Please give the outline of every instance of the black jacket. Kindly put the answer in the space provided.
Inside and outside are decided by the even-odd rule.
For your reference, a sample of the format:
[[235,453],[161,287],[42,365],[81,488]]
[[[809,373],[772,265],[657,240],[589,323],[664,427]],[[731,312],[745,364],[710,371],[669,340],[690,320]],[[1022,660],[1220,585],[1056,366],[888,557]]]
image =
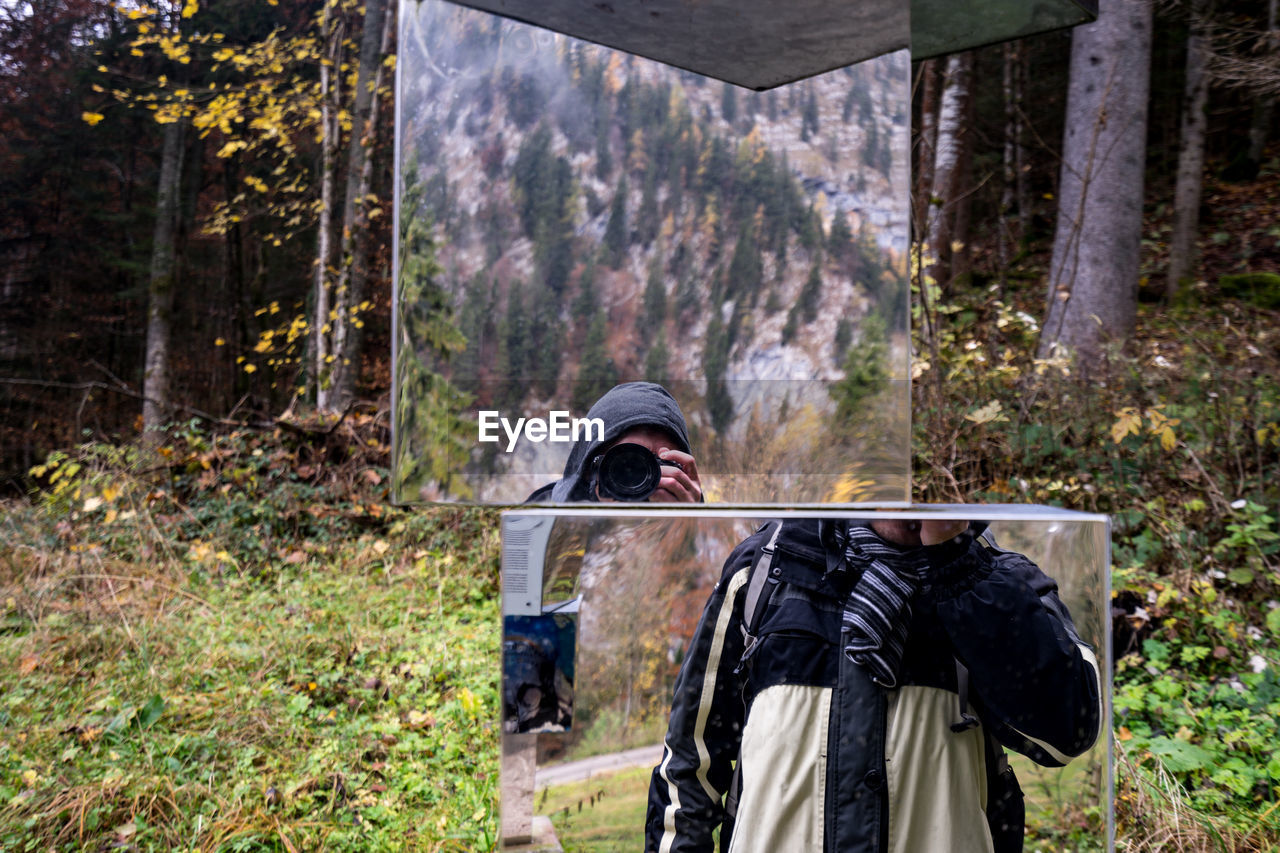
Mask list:
[[[713,830],[726,821],[724,799],[739,761],[742,787],[735,824],[721,830],[721,850],[868,853],[944,850],[966,853],[995,850],[986,812],[994,798],[997,764],[991,737],[1044,765],[1057,766],[1090,748],[1102,721],[1097,660],[1078,636],[1050,578],[1020,554],[989,549],[974,538],[980,525],[950,543],[931,547],[932,587],[916,598],[898,688],[886,691],[842,652],[842,608],[858,572],[825,547],[817,520],[784,522],[773,566],[780,582],[757,629],[758,645],[744,665],[743,601],[751,568],[765,542],[765,527],[734,549],[704,612],[677,680],[662,762],[652,775],[646,824],[646,852],[711,853]],[[963,711],[973,713],[982,725],[954,733]],[[960,708],[958,679],[967,670],[968,706]]]

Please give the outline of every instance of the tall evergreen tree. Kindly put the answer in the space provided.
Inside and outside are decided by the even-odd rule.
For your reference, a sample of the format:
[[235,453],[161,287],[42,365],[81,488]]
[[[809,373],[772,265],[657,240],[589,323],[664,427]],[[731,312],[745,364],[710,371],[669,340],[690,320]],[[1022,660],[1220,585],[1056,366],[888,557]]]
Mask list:
[[604,310],[600,310],[592,320],[581,354],[578,373],[571,397],[571,402],[574,410],[586,412],[592,404],[618,382],[618,371],[606,348],[607,336],[607,322]]
[[819,265],[815,263],[811,268],[805,284],[801,290],[797,303],[803,318],[806,323],[812,322],[816,317],[822,294],[822,280]]
[[661,329],[666,317],[667,301],[665,282],[662,272],[661,253],[655,255],[650,265],[646,286],[643,297],[643,314],[638,327],[642,334],[651,336]]
[[736,87],[727,82],[723,84],[721,102],[721,115],[724,120],[731,125],[736,122],[738,115]]
[[807,96],[802,114],[802,125],[801,140],[806,141],[820,132],[820,119],[819,108],[815,90],[812,84],[808,88]]
[[751,232],[750,222],[745,222],[741,228],[728,271],[728,295],[732,297],[744,297],[753,304],[763,280],[763,265],[758,245]]
[[596,267],[596,256],[593,254],[588,257],[578,280],[577,292],[570,307],[570,313],[576,329],[585,329],[600,307],[595,285]]
[[836,404],[835,423],[840,424],[850,424],[859,419],[864,402],[882,391],[889,385],[889,372],[886,364],[888,352],[885,324],[878,314],[870,313],[862,321],[859,341],[849,349],[844,359],[843,368],[844,376],[830,387],[830,394]]
[[641,244],[647,247],[657,236],[660,224],[659,219],[660,214],[657,198],[657,187],[655,169],[651,168],[646,171],[643,186],[641,200],[636,219],[636,233]]
[[603,241],[603,245],[606,263],[613,269],[619,268],[625,256],[629,242],[629,231],[626,206],[628,189],[625,174],[619,183],[611,204],[609,217]]
[[644,368],[646,380],[663,385],[668,385],[670,381],[669,365],[670,355],[665,329],[660,329],[657,337],[647,353]]

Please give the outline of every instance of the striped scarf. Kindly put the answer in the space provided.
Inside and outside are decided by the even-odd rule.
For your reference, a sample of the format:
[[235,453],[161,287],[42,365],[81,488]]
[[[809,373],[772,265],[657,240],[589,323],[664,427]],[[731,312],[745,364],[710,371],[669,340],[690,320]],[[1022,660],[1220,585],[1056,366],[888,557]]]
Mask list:
[[884,541],[868,526],[837,524],[833,532],[836,547],[844,552],[845,562],[853,572],[860,574],[849,595],[843,614],[843,624],[849,638],[844,650],[852,661],[869,670],[873,681],[886,688],[896,687],[912,613],[910,599],[924,586],[929,569],[929,561],[923,548],[902,549]]

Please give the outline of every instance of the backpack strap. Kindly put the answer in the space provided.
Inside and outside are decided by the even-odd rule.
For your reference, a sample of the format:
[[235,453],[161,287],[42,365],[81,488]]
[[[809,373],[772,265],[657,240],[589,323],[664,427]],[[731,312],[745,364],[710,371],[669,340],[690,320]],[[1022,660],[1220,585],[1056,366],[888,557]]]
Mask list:
[[782,521],[769,522],[773,527],[770,537],[752,566],[748,582],[741,627],[744,643],[744,652],[734,672],[738,675],[754,653],[758,643],[757,632],[772,595],[778,584],[778,571],[774,565],[776,542],[782,526]]
[[967,668],[957,658],[954,659],[956,675],[958,706],[958,719],[949,726],[954,733],[961,733],[981,724],[979,719],[968,711],[969,681]]

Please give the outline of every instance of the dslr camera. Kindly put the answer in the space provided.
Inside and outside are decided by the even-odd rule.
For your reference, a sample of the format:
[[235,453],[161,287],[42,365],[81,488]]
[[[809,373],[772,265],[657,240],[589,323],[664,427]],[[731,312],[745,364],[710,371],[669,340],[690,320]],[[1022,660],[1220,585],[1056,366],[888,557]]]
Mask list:
[[601,498],[627,502],[642,502],[648,499],[657,488],[662,475],[661,467],[668,466],[684,470],[684,466],[673,460],[661,459],[645,446],[632,443],[620,443],[594,458],[591,469],[592,483]]

